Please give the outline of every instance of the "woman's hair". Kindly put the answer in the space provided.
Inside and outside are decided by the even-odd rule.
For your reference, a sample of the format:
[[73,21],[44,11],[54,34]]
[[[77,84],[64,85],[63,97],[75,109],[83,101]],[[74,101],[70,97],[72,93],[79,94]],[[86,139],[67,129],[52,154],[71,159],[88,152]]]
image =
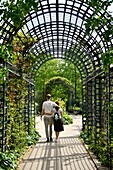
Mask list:
[[59,105],[59,102],[58,101],[54,102],[58,105]]

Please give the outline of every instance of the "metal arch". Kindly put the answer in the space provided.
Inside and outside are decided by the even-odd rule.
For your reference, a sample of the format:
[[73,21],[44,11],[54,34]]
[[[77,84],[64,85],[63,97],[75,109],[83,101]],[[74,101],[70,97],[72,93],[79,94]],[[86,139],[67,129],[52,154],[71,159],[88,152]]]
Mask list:
[[[88,75],[88,73],[91,73],[92,70],[94,70],[92,69],[93,68],[93,64],[91,60],[89,60],[88,56],[85,56],[84,54],[82,59],[82,61],[84,63],[84,66],[86,65],[86,70],[88,70],[89,69],[88,73],[86,75]],[[81,51],[78,49],[78,53],[80,53],[81,52],[81,55],[80,54],[78,55],[77,52],[75,53],[73,52],[74,50],[72,51],[71,50],[69,51],[70,54],[70,52],[73,53],[75,55],[76,54],[76,56],[79,56],[79,58],[81,58],[83,52],[82,52],[82,50]],[[33,55],[36,55],[37,53],[39,53],[40,50],[38,51],[36,46],[34,47],[35,50],[32,51],[36,51],[36,54]],[[50,49],[48,49],[48,51],[46,51],[48,53],[50,52]],[[39,62],[42,62],[41,59],[39,58]],[[81,49],[82,49],[82,46],[81,46]],[[65,57],[62,58],[65,59]],[[51,55],[51,53],[50,54]],[[91,67],[92,66],[92,68]],[[84,50],[84,49],[83,49]],[[85,53],[85,52],[84,53]],[[88,52],[87,52],[88,53]],[[88,54],[89,55],[89,54]],[[52,56],[53,56],[53,55]],[[64,55],[63,55],[64,56]],[[70,57],[70,56],[69,56]],[[73,57],[74,58],[74,57]],[[89,63],[89,64],[88,64]]]
[[[80,73],[82,81],[84,79],[86,74],[87,74],[87,69],[84,67],[86,67],[84,63],[82,61],[80,57],[79,59],[78,55],[76,58],[70,57],[71,58],[63,56],[58,58],[65,59],[71,62],[76,66]],[[44,54],[43,53],[42,57],[37,57],[37,62],[39,63],[35,64],[37,65],[33,67],[38,70],[41,66],[42,65],[44,65],[42,64],[49,60],[54,59],[55,59],[53,55],[50,54],[48,58],[48,55]],[[72,54],[74,54],[73,52]]]
[[60,76],[53,78],[53,79],[48,81],[46,85],[47,86],[49,86],[51,83],[52,81],[54,86],[54,84],[59,84],[63,82],[65,83],[63,85],[67,86],[65,87],[70,87],[72,90],[73,88],[69,83],[67,78],[63,78],[62,80],[62,77],[58,77]]
[[[79,56],[81,55],[76,53],[78,52],[74,52],[74,49],[73,51],[69,51],[69,54],[73,55],[73,57],[70,57],[70,55],[67,56],[69,57],[67,57],[63,55],[64,56],[58,58],[61,58],[66,59],[71,61],[72,60],[76,60],[76,58],[77,56],[78,60],[80,60],[84,67],[83,68],[87,71],[84,72],[86,76],[87,74],[88,76],[88,72],[91,72],[91,69],[90,68],[92,64],[89,59],[88,57],[84,57],[84,55],[82,59],[81,56],[83,55]],[[41,61],[42,64],[42,61],[44,58],[40,57],[42,58],[38,57],[37,56],[37,61],[39,65]],[[44,54],[45,58],[46,61],[46,58],[48,58],[48,55]],[[53,55],[50,54],[51,58],[53,58]],[[89,67],[90,70],[88,71],[87,67]],[[38,53],[38,52],[39,51],[35,52]],[[50,52],[48,51],[47,51],[48,53]],[[86,60],[86,62],[83,61]],[[36,55],[35,53],[34,55]],[[75,55],[76,57],[74,57]],[[76,61],[75,62],[76,64]]]
[[[83,62],[82,58],[79,57],[76,53],[75,54],[74,51],[70,52],[71,55],[75,55],[76,54],[76,58],[74,57],[69,57],[70,62],[73,58],[74,59],[74,63],[76,67],[77,65],[81,67],[80,68],[79,70],[83,69],[82,70],[81,72],[80,70],[81,74],[83,72],[85,76],[86,75],[89,73],[87,73],[87,69],[84,62]],[[67,57],[66,57],[67,59],[69,58]],[[83,64],[83,68],[82,66]],[[70,55],[69,54],[69,56],[70,56]],[[77,68],[78,68],[78,67],[77,66]],[[83,77],[82,78],[83,80]]]
[[[54,86],[55,84],[62,84],[64,86],[72,90],[73,89],[74,90],[74,87],[71,86],[69,83],[69,82],[65,82],[69,80],[67,78],[63,78],[63,80],[62,80],[62,77],[55,77],[54,79],[51,80],[47,84],[44,85],[46,86],[46,89],[48,89],[50,85],[51,84],[51,86]],[[46,90],[47,93],[47,90]],[[50,88],[51,89],[51,87]],[[52,83],[52,84],[51,83]]]
[[[46,23],[44,22],[44,25],[43,26],[39,23],[39,19],[37,17],[38,22],[40,26],[40,29],[42,32],[44,32],[43,30],[43,28],[46,28]],[[101,59],[97,55],[94,55],[96,59],[97,58],[97,61],[99,61]],[[45,43],[42,42],[43,45],[45,50],[47,49],[45,48]],[[45,19],[44,14],[42,13],[39,14],[39,15],[42,15],[43,14],[43,17]],[[48,39],[49,36],[48,36],[46,29],[45,30]],[[90,47],[92,47],[92,44],[94,44],[95,45],[95,42],[94,42],[91,44]],[[31,14],[30,14],[30,18],[31,18]],[[49,23],[47,23],[47,27]],[[33,31],[34,31],[34,27],[33,27]],[[68,31],[68,35],[69,35],[69,31]],[[99,47],[99,43],[98,43],[98,47]],[[48,49],[50,46],[48,45]],[[41,6],[41,9],[42,9],[42,6]],[[35,15],[33,19],[35,18]],[[91,50],[93,52],[93,49]],[[44,39],[45,37],[43,36]],[[36,32],[37,30],[35,30]],[[58,49],[58,46],[57,46]],[[33,23],[33,21],[32,22]],[[59,23],[60,24],[60,22]],[[35,29],[37,29],[35,28]],[[47,52],[45,51],[45,52]],[[34,14],[34,13],[33,14]],[[37,16],[38,17],[38,16]],[[32,32],[31,33],[32,33]],[[91,36],[90,36],[91,37]],[[92,39],[92,38],[91,38]],[[57,40],[57,39],[56,39]],[[53,40],[52,40],[53,41]],[[67,46],[68,47],[68,46]],[[89,46],[88,46],[89,47]],[[98,48],[97,48],[98,49]],[[54,49],[53,49],[54,50]],[[94,49],[95,50],[95,49]]]
[[[80,51],[82,48],[84,52],[88,54],[86,55],[88,55],[92,56],[91,60],[93,65],[94,65],[94,61],[93,57],[95,56],[95,58],[97,54],[98,56],[101,52],[96,51],[98,48],[97,49],[95,48],[95,53],[93,55],[91,54],[92,48],[86,41],[85,44],[86,46],[87,44],[86,48],[82,42],[79,42],[78,45],[78,53],[79,51],[80,45],[81,47]],[[35,45],[34,49],[37,50],[37,53],[41,52],[39,51],[42,50],[44,52],[48,52],[46,51],[48,50],[44,51],[45,49],[45,47],[42,48],[41,46],[43,45],[43,42],[38,45],[40,46],[36,45]],[[45,45],[47,47],[46,50],[48,47],[48,49],[50,53],[54,53],[55,48],[54,51],[52,47],[51,48]],[[98,64],[100,67],[100,62],[98,57],[97,58]],[[62,47],[61,50],[61,55],[64,55],[62,51]],[[50,40],[49,44],[50,43],[51,44],[53,40]],[[69,48],[71,49],[73,49],[71,48],[75,45],[73,43],[73,46]],[[69,41],[67,42],[71,44],[71,41]],[[44,42],[45,44],[47,43],[45,42]],[[97,46],[99,46],[98,43]],[[66,52],[65,50],[64,54]],[[66,51],[66,48],[65,49]]]
[[[65,50],[70,48],[75,42],[80,43],[82,43],[80,45],[84,47],[84,52],[87,53],[89,52],[90,55],[88,55],[90,61],[91,60],[93,64],[94,70],[102,65],[101,60],[100,54],[101,54],[105,51],[112,45],[112,41],[111,40],[110,44],[104,41],[103,34],[105,30],[106,29],[102,26],[100,27],[98,33],[95,33],[95,36],[93,30],[92,32],[88,37],[85,32],[85,27],[84,25],[87,19],[91,17],[95,10],[95,8],[93,8],[85,4],[84,1],[73,0],[73,1],[66,0],[61,2],[48,0],[40,0],[38,9],[39,9],[37,13],[33,11],[32,11],[27,15],[18,29],[17,29],[12,25],[10,21],[2,22],[2,24],[1,28],[4,30],[0,32],[1,39],[3,40],[3,44],[5,41],[9,42],[14,37],[20,29],[24,34],[26,36],[27,32],[28,33],[33,37],[39,38],[39,37],[41,33],[42,42],[38,44],[39,50],[42,50],[43,52],[47,52],[47,47],[50,52],[51,50],[50,46],[52,42],[53,53],[55,57],[59,57],[59,55],[62,55]],[[53,38],[49,41],[47,40],[51,37]],[[102,44],[102,47],[99,46],[99,43]],[[23,32],[26,28],[26,32],[25,33]],[[56,35],[56,39],[55,40],[54,35]],[[86,68],[90,70],[88,72],[92,71],[88,68],[88,67]],[[22,26],[26,26],[23,29]],[[62,38],[59,37],[62,35]],[[10,26],[10,28],[7,27]]]
[[[80,74],[80,76],[83,82],[83,78],[86,78],[84,76],[85,74],[83,68],[85,67],[81,67],[79,58],[78,57],[78,62],[76,62],[76,65],[75,62],[71,57],[70,59],[68,58],[66,59],[65,57],[65,60],[72,62],[75,66],[75,68],[76,66]],[[41,60],[41,62],[38,66],[37,64],[37,68],[35,67],[37,70],[40,69],[40,68],[45,62],[50,60],[53,59],[54,59],[54,57],[52,58],[47,58],[43,60]],[[64,59],[64,58],[61,57],[61,59]],[[75,59],[77,60],[77,58]],[[82,65],[82,62],[81,63]],[[78,65],[78,66],[77,67],[77,65]]]
[[[77,40],[79,40],[81,44],[86,45],[87,45],[89,49],[90,46],[92,52],[93,50],[92,45],[93,46],[94,45],[98,46],[97,47],[97,49],[94,47],[95,49],[94,50],[98,50],[96,49],[100,50],[98,48],[99,47],[99,43],[95,41],[93,37],[91,35],[90,38],[91,36],[90,40],[89,38],[86,37],[86,39],[88,39],[86,42],[86,40],[82,38],[83,37],[79,35],[79,39],[78,37]],[[44,40],[39,44],[41,48],[41,45],[43,45],[45,50],[46,50],[45,45],[47,41],[47,45],[48,44],[47,39],[48,38],[53,37],[51,35],[47,35],[47,37],[45,36],[42,37],[46,39],[45,43]],[[63,39],[59,39],[64,42],[68,41],[67,42],[71,44],[69,45],[75,44],[71,41],[73,40],[66,40],[66,41],[62,38]],[[45,33],[45,28],[46,24],[42,25],[41,28],[40,27],[39,30],[40,32],[40,28],[43,33],[44,31]],[[88,42],[92,39],[94,41],[92,44],[92,41],[89,45],[87,42],[88,41]],[[85,32],[85,30],[81,29],[79,29],[79,26],[78,29],[79,30],[82,32],[86,33]],[[76,37],[72,37],[74,38],[72,39],[76,42]],[[65,34],[63,34],[63,37],[67,35]],[[33,30],[29,30],[31,31],[35,30],[34,29],[33,27]],[[41,32],[38,33],[39,36]],[[50,45],[48,45],[48,46],[49,49]],[[74,29],[74,26],[70,26],[73,27]],[[69,46],[64,47],[66,48]],[[77,37],[76,33],[74,36],[76,35]],[[50,40],[53,41],[53,40],[54,39]],[[57,36],[56,39],[57,41]],[[38,28],[34,28],[36,29]],[[61,51],[63,51],[62,49]],[[62,48],[63,50],[63,47]],[[54,52],[54,49],[53,50]]]
[[[88,56],[90,54],[86,55],[88,54],[84,51],[84,47],[82,47],[82,45],[80,50],[76,44],[72,49],[69,50],[69,53],[73,53],[75,55],[79,57],[77,58],[81,58],[80,59],[83,63],[85,67],[87,75],[86,73],[87,76],[89,72],[91,73],[94,68],[93,66],[93,62],[90,60],[89,60]],[[88,69],[87,66],[90,65],[90,66]],[[90,69],[91,66],[92,69]]]
[[[69,80],[67,78],[63,78],[63,79],[62,81],[62,77],[57,77],[55,78],[54,78],[48,82],[47,83],[46,85],[45,83],[45,89],[46,93],[51,93],[51,87],[54,86],[56,84],[62,84],[62,86],[66,87],[68,90],[68,106],[72,105],[71,104],[71,99],[72,101],[71,96],[72,95],[73,97],[74,92],[75,94],[74,87],[71,86],[73,85],[69,85],[69,82],[65,82]],[[50,85],[51,83],[51,86]]]

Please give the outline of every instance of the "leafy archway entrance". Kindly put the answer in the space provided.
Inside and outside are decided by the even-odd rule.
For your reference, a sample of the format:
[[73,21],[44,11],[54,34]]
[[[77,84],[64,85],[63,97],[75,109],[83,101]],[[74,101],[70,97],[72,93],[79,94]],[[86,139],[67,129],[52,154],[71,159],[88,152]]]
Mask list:
[[[73,86],[72,87],[72,83],[71,85],[69,80],[68,82],[68,79],[60,77],[55,77],[51,79],[47,82],[46,82],[45,86],[46,86],[45,88],[46,94],[49,93],[53,94],[54,95],[58,97],[56,98],[61,98],[63,101],[64,99],[65,92],[67,95],[67,101],[65,101],[67,104],[67,109],[68,111],[70,107],[72,107],[73,100],[73,96],[75,96],[75,90]],[[67,88],[63,89],[65,91],[60,92],[60,96],[58,93],[58,95],[54,94],[58,92],[55,90],[54,89],[54,88],[57,83],[57,85],[61,84],[65,87]],[[57,87],[60,88],[60,86]],[[54,90],[53,92],[51,91]]]
[[[29,104],[29,100],[33,101],[32,95],[34,91],[34,82],[30,79],[34,79],[36,71],[44,62],[54,58],[59,58],[66,59],[72,62],[77,68],[80,71],[83,88],[82,89],[82,100],[83,122],[83,129],[88,131],[88,137],[91,137],[94,147],[101,143],[103,147],[103,144],[100,137],[104,134],[105,142],[105,149],[103,154],[106,153],[106,157],[109,161],[107,166],[112,167],[112,157],[113,149],[112,151],[113,136],[112,131],[113,127],[112,100],[112,90],[113,86],[112,77],[113,79],[111,60],[112,62],[112,55],[113,37],[111,29],[112,27],[112,18],[106,10],[106,7],[109,3],[101,1],[96,1],[96,3],[92,1],[64,0],[61,2],[57,0],[40,0],[38,6],[37,12],[33,2],[32,8],[29,12],[27,11],[26,16],[17,24],[12,16],[7,19],[7,15],[1,20],[0,41],[1,44],[0,49],[1,49],[0,53],[1,81],[0,87],[1,91],[1,108],[0,112],[1,122],[1,147],[4,152],[6,149],[6,138],[8,107],[7,95],[7,87],[12,76],[12,74],[23,79],[26,83],[26,87],[28,87],[28,97],[24,98],[24,102],[20,100],[20,103],[27,103],[26,108],[23,112],[24,114],[27,109],[27,116],[25,117],[26,127],[30,124],[30,117],[33,110],[33,104]],[[16,8],[16,4],[9,10],[9,14]],[[103,64],[106,64],[107,74],[103,68]],[[11,99],[14,99],[12,94],[10,94]],[[99,8],[99,3],[101,4],[101,8]],[[96,9],[94,5],[98,5]],[[3,10],[4,14],[7,10]],[[5,71],[7,67],[8,72]]]
[[[46,94],[50,92],[52,96],[52,100],[58,100],[59,98],[63,100],[66,104],[67,102],[67,106],[66,108],[72,112],[76,105],[79,106],[80,106],[80,102],[82,97],[82,91],[81,78],[79,72],[73,63],[63,59],[52,59],[54,60],[50,60],[44,63],[43,64],[37,72],[35,76],[36,78],[36,101],[37,101],[39,105],[38,104],[39,111],[41,111],[42,103],[46,98]],[[75,105],[75,101],[76,99],[76,103]],[[78,108],[79,110],[81,109],[79,108]],[[47,84],[47,88],[46,86]]]

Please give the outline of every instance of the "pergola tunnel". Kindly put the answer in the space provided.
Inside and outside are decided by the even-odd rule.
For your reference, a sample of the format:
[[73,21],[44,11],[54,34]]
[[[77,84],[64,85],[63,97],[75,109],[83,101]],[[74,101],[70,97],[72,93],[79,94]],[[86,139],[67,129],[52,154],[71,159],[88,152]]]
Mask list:
[[[86,144],[90,147],[97,156],[100,161],[111,170],[113,167],[113,69],[110,58],[112,53],[113,39],[112,35],[108,36],[107,27],[111,28],[112,24],[107,10],[98,11],[98,15],[102,17],[102,22],[104,19],[107,23],[100,22],[95,28],[90,30],[90,21],[96,14],[97,9],[86,1],[78,0],[61,0],[63,1],[55,0],[39,0],[38,5],[38,9],[32,9],[26,14],[19,24],[15,24],[11,17],[7,19],[3,18],[0,21],[0,99],[0,152],[5,153],[10,150],[16,150],[20,152],[18,147],[21,143],[21,148],[24,146],[30,135],[38,132],[31,130],[35,127],[36,105],[37,92],[36,85],[38,76],[38,72],[44,64],[53,60],[55,61],[60,60],[72,64],[74,69],[74,73],[79,72],[79,78],[75,74],[73,74],[74,88],[70,83],[70,75],[66,78],[62,76],[53,77],[46,82],[43,97],[43,101],[47,93],[51,93],[54,86],[60,84],[67,89],[68,106],[73,106],[76,99],[76,86],[78,79],[81,81],[81,94],[82,98],[79,102],[81,103],[82,119],[82,131],[81,136]],[[45,69],[42,73],[47,71]]]

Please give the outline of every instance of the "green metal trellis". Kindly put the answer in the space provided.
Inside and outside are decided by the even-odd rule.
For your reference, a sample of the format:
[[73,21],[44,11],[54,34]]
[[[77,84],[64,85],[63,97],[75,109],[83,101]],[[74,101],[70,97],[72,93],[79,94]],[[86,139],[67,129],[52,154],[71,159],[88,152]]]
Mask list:
[[[52,1],[48,0],[40,0],[39,3],[38,12],[32,10],[27,14],[19,27],[15,29],[15,28],[10,20],[6,21],[1,20],[0,40],[1,44],[6,44],[11,42],[15,36],[19,36],[18,37],[24,45],[23,39],[19,35],[19,31],[23,32],[25,39],[29,35],[33,38],[39,39],[40,36],[40,41],[37,41],[32,47],[28,48],[24,51],[24,55],[31,53],[37,58],[36,63],[33,64],[33,68],[37,69],[40,68],[43,63],[51,59],[56,58],[60,58],[65,59],[72,62],[76,66],[80,73],[82,82],[82,108],[83,130],[87,130],[89,137],[91,133],[94,133],[94,139],[95,146],[100,142],[99,137],[104,134],[104,140],[107,145],[107,154],[109,162],[108,168],[111,170],[113,166],[113,132],[113,113],[112,109],[109,112],[109,106],[112,108],[113,94],[112,96],[113,84],[113,71],[112,66],[106,74],[103,69],[102,58],[101,59],[102,54],[109,50],[113,45],[113,36],[111,36],[108,43],[104,38],[104,35],[106,31],[106,26],[100,25],[94,32],[93,30],[87,35],[86,33],[85,24],[87,20],[91,18],[95,11],[95,7],[90,6],[82,0],[69,0],[61,1],[56,0]],[[6,148],[6,144],[7,114],[7,100],[5,100],[7,95],[5,90],[7,89],[7,83],[1,83],[0,86],[0,124],[1,122],[0,131],[0,146],[3,152]],[[29,93],[26,95],[24,109],[24,119],[26,126],[27,131],[29,131],[29,119],[31,114],[35,113],[34,97],[35,95],[35,86],[29,81],[27,81],[27,85]],[[8,63],[6,63],[7,67],[11,72],[16,72],[13,74],[19,74],[15,67]],[[101,16],[106,17],[107,11],[100,11],[99,14]],[[2,68],[4,64],[2,60],[0,60],[0,67]],[[109,20],[105,24],[112,26]],[[33,91],[33,96],[30,95]]]

